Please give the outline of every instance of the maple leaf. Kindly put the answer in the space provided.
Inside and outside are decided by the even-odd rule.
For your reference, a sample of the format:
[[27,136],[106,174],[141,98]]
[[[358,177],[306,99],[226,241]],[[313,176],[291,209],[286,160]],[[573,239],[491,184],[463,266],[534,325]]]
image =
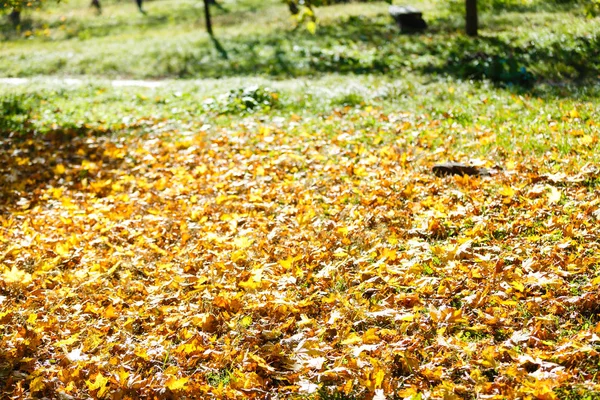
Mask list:
[[178,379],[174,377],[170,377],[167,381],[166,384],[167,388],[171,390],[172,391],[178,391],[185,390],[186,388],[187,383],[190,379],[185,377]]
[[7,269],[3,272],[2,277],[4,281],[9,284],[15,284],[19,286],[25,286],[32,282],[32,276],[29,272],[19,270],[14,264],[11,270]]
[[94,380],[95,381],[87,380],[85,382],[89,390],[93,391],[97,390],[96,396],[100,398],[104,397],[108,390],[110,386],[107,386],[109,379],[105,377],[100,373],[96,373]]

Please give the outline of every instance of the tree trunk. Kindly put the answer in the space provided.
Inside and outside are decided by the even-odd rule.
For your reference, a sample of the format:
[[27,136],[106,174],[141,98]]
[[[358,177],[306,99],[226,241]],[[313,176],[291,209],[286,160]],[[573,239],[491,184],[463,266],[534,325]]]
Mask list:
[[288,1],[288,5],[290,12],[292,15],[296,15],[299,14],[299,9],[297,3],[294,1]]
[[101,14],[102,10],[101,4],[99,0],[92,0],[91,3],[91,7],[95,8],[97,10],[98,14]]
[[143,0],[136,0],[136,3],[140,12],[143,14],[147,14],[146,13],[143,9]]
[[466,0],[466,34],[473,37],[478,35],[478,21],[477,4],[477,0]]
[[11,22],[15,27],[19,25],[20,25],[21,21],[20,15],[21,13],[21,11],[17,9],[13,9],[9,15],[9,19]]
[[212,24],[211,20],[210,9],[210,0],[204,0],[205,21],[207,31],[210,36],[213,36]]

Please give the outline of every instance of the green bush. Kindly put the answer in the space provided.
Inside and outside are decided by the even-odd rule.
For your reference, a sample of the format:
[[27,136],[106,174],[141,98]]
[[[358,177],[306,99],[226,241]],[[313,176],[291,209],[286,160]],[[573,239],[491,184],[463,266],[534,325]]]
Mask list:
[[456,76],[467,79],[474,79],[476,80],[487,79],[495,83],[524,86],[530,86],[534,81],[534,75],[527,70],[526,66],[514,57],[509,55],[501,55],[489,54],[485,52],[473,52],[475,53],[457,54],[452,54],[449,60],[448,67],[453,71]]
[[248,86],[250,87],[234,89],[220,96],[207,99],[203,104],[204,110],[215,112],[219,114],[244,114],[259,111],[268,111],[278,106],[279,102],[279,98],[278,93],[268,88],[260,86]]
[[23,96],[11,94],[0,96],[0,133],[4,134],[22,131],[29,125],[31,118],[32,108],[31,100]]
[[[519,11],[551,9],[555,6],[563,6],[584,4],[582,0],[478,0],[478,7],[479,11],[486,12]],[[449,0],[449,6],[452,12],[460,14],[464,13],[464,0]],[[448,4],[446,1],[444,5]]]

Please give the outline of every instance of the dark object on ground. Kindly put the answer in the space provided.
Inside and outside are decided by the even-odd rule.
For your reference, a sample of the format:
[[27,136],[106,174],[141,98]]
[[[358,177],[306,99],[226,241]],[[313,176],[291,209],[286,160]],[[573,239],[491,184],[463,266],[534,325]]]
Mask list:
[[469,165],[453,162],[446,163],[435,165],[432,169],[433,173],[437,176],[459,175],[480,176],[489,176],[498,171],[492,170],[486,168],[470,166]]
[[393,6],[393,5],[389,7],[389,12],[401,29],[403,33],[415,32],[424,30],[428,27],[426,23],[422,17],[422,12],[412,7],[408,6]]
[[[91,7],[92,7],[96,8],[99,14],[101,14],[102,8],[100,2],[100,0],[92,0],[91,3]],[[143,0],[135,0],[139,10],[142,14],[146,14],[142,7],[143,3]]]
[[14,9],[13,9],[9,15],[8,17],[13,26],[17,26],[20,25],[21,19],[21,14],[20,10]]

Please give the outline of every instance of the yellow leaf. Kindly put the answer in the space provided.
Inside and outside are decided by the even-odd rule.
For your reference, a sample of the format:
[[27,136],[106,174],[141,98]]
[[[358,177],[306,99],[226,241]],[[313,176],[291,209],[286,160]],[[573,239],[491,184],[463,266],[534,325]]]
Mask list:
[[261,368],[271,372],[275,371],[273,367],[268,364],[263,358],[257,355],[250,353],[247,355],[249,359],[255,362]]
[[253,320],[251,316],[244,316],[239,322],[239,323],[242,327],[247,328],[252,324]]
[[125,384],[127,381],[130,374],[129,372],[125,371],[123,367],[121,367],[117,372],[119,378],[119,382],[123,384]]
[[94,382],[90,380],[86,380],[86,384],[89,390],[91,391],[100,389],[104,387],[108,382],[108,378],[104,377],[101,373],[97,373],[99,374],[96,374]]
[[18,283],[24,285],[29,284],[32,280],[32,275],[24,271],[18,270],[14,264],[11,270],[6,270],[3,274],[3,280],[7,283]]
[[374,388],[380,388],[382,384],[385,377],[385,373],[384,369],[380,368],[375,372],[375,383]]
[[156,252],[164,256],[168,256],[168,252],[160,248],[154,243],[151,243],[151,242],[146,245]]
[[50,188],[49,191],[53,198],[58,199],[60,199],[63,195],[64,188],[60,187],[62,188]]
[[401,314],[396,316],[395,319],[396,320],[398,321],[411,322],[415,319],[415,315],[411,313],[404,313],[406,314]]
[[36,320],[37,320],[37,314],[36,314],[33,313],[28,316],[27,323],[31,325],[34,325]]
[[550,191],[548,194],[548,200],[550,204],[555,204],[559,202],[562,196],[562,192],[557,188],[553,186],[550,187]]
[[354,333],[352,333],[345,338],[341,343],[343,345],[350,345],[363,342],[362,341],[362,339],[358,334]]
[[339,248],[338,248],[333,255],[336,257],[342,258],[343,257],[347,257],[348,255],[343,249]]
[[512,197],[515,195],[515,191],[512,187],[508,186],[503,186],[501,190],[498,192],[502,195],[506,197]]
[[309,21],[306,26],[308,31],[312,34],[315,34],[316,32],[317,26],[315,22],[313,21]]
[[240,249],[241,250],[236,250],[232,252],[230,258],[232,262],[236,262],[240,260],[244,260],[246,257],[246,253],[245,251]]
[[377,343],[381,340],[377,334],[377,329],[375,328],[371,328],[364,333],[362,338],[362,342],[366,344],[372,344]]
[[594,138],[590,135],[585,135],[579,139],[580,144],[587,146],[591,145],[594,142]]
[[30,388],[31,392],[43,391],[45,388],[44,377],[42,376],[38,376],[32,380],[30,384]]
[[136,349],[134,352],[135,355],[145,360],[149,360],[149,357],[147,353],[147,350],[142,348],[143,349]]
[[256,194],[250,194],[249,199],[249,201],[254,203],[255,202],[262,202],[263,200],[263,199],[260,195]]
[[253,239],[243,236],[242,237],[238,237],[234,239],[233,243],[235,247],[242,249],[244,249],[250,247],[254,241]]
[[558,396],[554,393],[553,388],[555,385],[554,381],[550,380],[537,380],[532,386],[530,392],[536,399],[545,400],[557,400]]
[[68,257],[70,254],[70,248],[68,243],[58,243],[55,248],[55,253],[62,257]]
[[247,280],[248,281],[241,282],[240,281],[239,286],[247,290],[255,290],[261,287],[262,286],[260,281],[257,281],[252,277]]
[[79,333],[76,333],[66,339],[58,341],[53,345],[56,347],[68,346],[74,344],[78,339]]
[[186,385],[189,379],[190,378],[185,378],[175,379],[175,377],[171,377],[167,382],[166,384],[167,388],[171,390],[172,391],[184,390],[186,389]]
[[200,164],[195,170],[198,174],[203,175],[209,170],[205,164]]
[[109,304],[106,308],[104,312],[104,314],[105,318],[110,319],[116,319],[118,316],[112,304]]
[[62,164],[57,164],[54,170],[56,174],[61,175],[65,173],[65,166]]
[[381,250],[381,254],[380,258],[382,259],[386,259],[392,261],[396,260],[397,258],[397,253],[395,249],[392,249],[384,248]]
[[575,129],[568,132],[573,136],[577,137],[582,136],[584,135],[584,131],[581,129]]
[[353,386],[353,381],[352,379],[348,379],[344,385],[342,392],[348,395],[352,392]]
[[427,378],[434,381],[440,381],[444,370],[443,371],[443,367],[439,366],[438,367],[432,368],[424,368],[422,372],[423,375]]
[[310,318],[306,315],[305,314],[301,314],[301,320],[297,322],[298,326],[302,327],[307,326],[309,326],[313,324],[314,320]]
[[338,227],[336,231],[341,234],[346,235],[348,234],[349,230],[347,227]]
[[95,163],[87,160],[83,160],[82,165],[81,163],[81,168],[84,170],[90,171],[94,171],[98,169],[98,165]]
[[523,284],[521,282],[515,281],[513,281],[510,283],[512,287],[516,290],[520,292],[523,292],[525,288]]
[[288,270],[293,266],[294,262],[299,260],[303,257],[302,256],[298,256],[294,257],[293,256],[289,256],[284,260],[280,260],[278,261],[279,265]]
[[488,346],[483,350],[481,354],[483,359],[480,363],[484,366],[490,368],[494,368],[496,367],[496,363],[495,359],[496,351],[494,346]]

